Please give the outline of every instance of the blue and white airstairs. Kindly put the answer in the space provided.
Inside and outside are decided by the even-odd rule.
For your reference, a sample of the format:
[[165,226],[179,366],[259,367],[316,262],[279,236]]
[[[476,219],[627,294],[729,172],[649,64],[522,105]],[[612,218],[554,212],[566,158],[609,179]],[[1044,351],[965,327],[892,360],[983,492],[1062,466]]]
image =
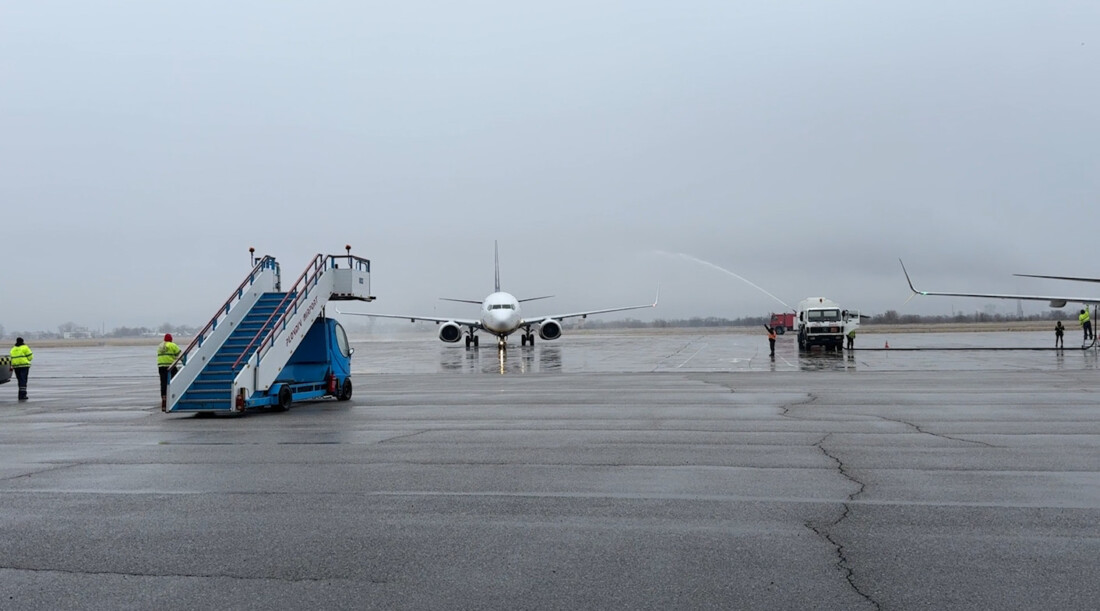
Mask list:
[[[285,410],[291,402],[331,395],[341,399],[350,398],[351,388],[348,366],[350,351],[342,328],[334,321],[323,316],[328,301],[347,300],[373,301],[370,291],[370,260],[350,255],[316,255],[295,283],[286,292],[281,289],[280,265],[270,255],[260,258],[253,269],[182,353],[175,364],[180,369],[170,381],[165,412],[238,413],[250,408],[267,406]],[[326,352],[326,345],[336,346],[338,338],[340,346]],[[335,355],[338,363],[333,363],[333,351],[343,353]]]

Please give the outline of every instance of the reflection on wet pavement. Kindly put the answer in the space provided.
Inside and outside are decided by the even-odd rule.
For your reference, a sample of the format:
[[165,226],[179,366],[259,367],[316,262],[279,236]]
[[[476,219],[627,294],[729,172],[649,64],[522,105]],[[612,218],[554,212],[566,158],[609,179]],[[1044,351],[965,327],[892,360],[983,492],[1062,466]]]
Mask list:
[[513,374],[562,372],[561,346],[542,345],[540,346],[509,346],[505,351],[492,348],[464,349],[456,350],[450,346],[440,346],[439,357],[441,371],[456,373]]

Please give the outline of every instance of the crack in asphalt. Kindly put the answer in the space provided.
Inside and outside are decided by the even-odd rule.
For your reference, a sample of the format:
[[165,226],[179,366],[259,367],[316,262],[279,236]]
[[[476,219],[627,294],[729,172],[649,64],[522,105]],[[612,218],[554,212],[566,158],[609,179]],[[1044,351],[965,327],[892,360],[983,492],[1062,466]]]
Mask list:
[[0,481],[13,481],[25,478],[29,478],[38,475],[71,468],[88,464],[86,463],[78,462],[76,463],[66,463],[56,464],[50,467],[19,474],[4,478],[0,478]]
[[780,416],[784,417],[795,418],[789,414],[790,410],[797,407],[807,406],[817,401],[818,397],[815,393],[809,393],[804,400],[792,402],[780,406]]
[[[343,579],[326,577],[304,578],[256,577],[224,574],[182,573],[149,573],[101,570],[84,570],[53,568],[38,568],[9,565],[2,565],[0,570],[23,571],[33,573],[56,573],[72,575],[104,575],[130,577],[171,578],[195,578],[202,579],[219,578],[240,581],[267,582],[273,581],[287,583],[316,583],[336,581],[346,581]],[[371,579],[370,583],[385,583]]]
[[378,441],[378,444],[383,444],[394,441],[409,438],[428,432],[428,428],[423,430],[420,430],[401,435],[390,437]]
[[978,445],[983,447],[994,448],[999,446],[985,442],[954,437],[944,434],[932,432],[924,429],[920,426],[911,422],[899,419],[885,417],[877,414],[875,417],[888,422],[896,422],[910,427],[920,433],[952,441]]
[[846,479],[859,486],[858,490],[848,495],[842,505],[843,510],[840,516],[832,522],[823,526],[818,526],[809,521],[805,522],[805,526],[821,538],[833,546],[837,558],[836,565],[843,573],[848,584],[853,591],[871,604],[877,609],[881,610],[881,605],[856,584],[854,569],[847,558],[845,546],[831,534],[831,530],[847,519],[850,513],[850,502],[863,493],[867,485],[849,472],[846,464],[838,457],[830,452],[824,444],[831,434],[827,434],[813,445],[836,464],[837,471]]

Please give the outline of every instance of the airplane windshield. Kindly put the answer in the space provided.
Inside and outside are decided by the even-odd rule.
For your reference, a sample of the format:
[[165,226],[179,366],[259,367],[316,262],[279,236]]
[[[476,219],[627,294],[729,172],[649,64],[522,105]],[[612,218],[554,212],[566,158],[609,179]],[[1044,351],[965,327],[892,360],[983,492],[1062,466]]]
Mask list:
[[489,309],[495,310],[498,309],[504,309],[511,310],[515,307],[511,304],[492,304]]
[[818,322],[835,322],[840,320],[840,313],[838,309],[822,309],[818,310],[807,310],[807,317],[809,321]]

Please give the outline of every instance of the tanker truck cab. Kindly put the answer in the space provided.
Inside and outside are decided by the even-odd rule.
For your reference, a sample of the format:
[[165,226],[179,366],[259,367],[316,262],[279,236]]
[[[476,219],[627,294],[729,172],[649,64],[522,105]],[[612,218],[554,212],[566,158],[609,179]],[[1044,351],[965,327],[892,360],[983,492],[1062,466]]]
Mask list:
[[826,349],[842,350],[845,334],[845,322],[842,318],[842,310],[838,304],[826,298],[818,297],[806,299],[799,303],[797,320],[798,330],[798,341],[800,350],[809,350],[814,346],[821,346]]
[[333,319],[322,316],[314,321],[309,330],[268,391],[255,393],[248,401],[246,407],[270,407],[278,411],[285,411],[295,402],[331,397],[341,401],[348,401],[352,395],[350,359],[354,349],[350,347],[346,332],[340,323]]

